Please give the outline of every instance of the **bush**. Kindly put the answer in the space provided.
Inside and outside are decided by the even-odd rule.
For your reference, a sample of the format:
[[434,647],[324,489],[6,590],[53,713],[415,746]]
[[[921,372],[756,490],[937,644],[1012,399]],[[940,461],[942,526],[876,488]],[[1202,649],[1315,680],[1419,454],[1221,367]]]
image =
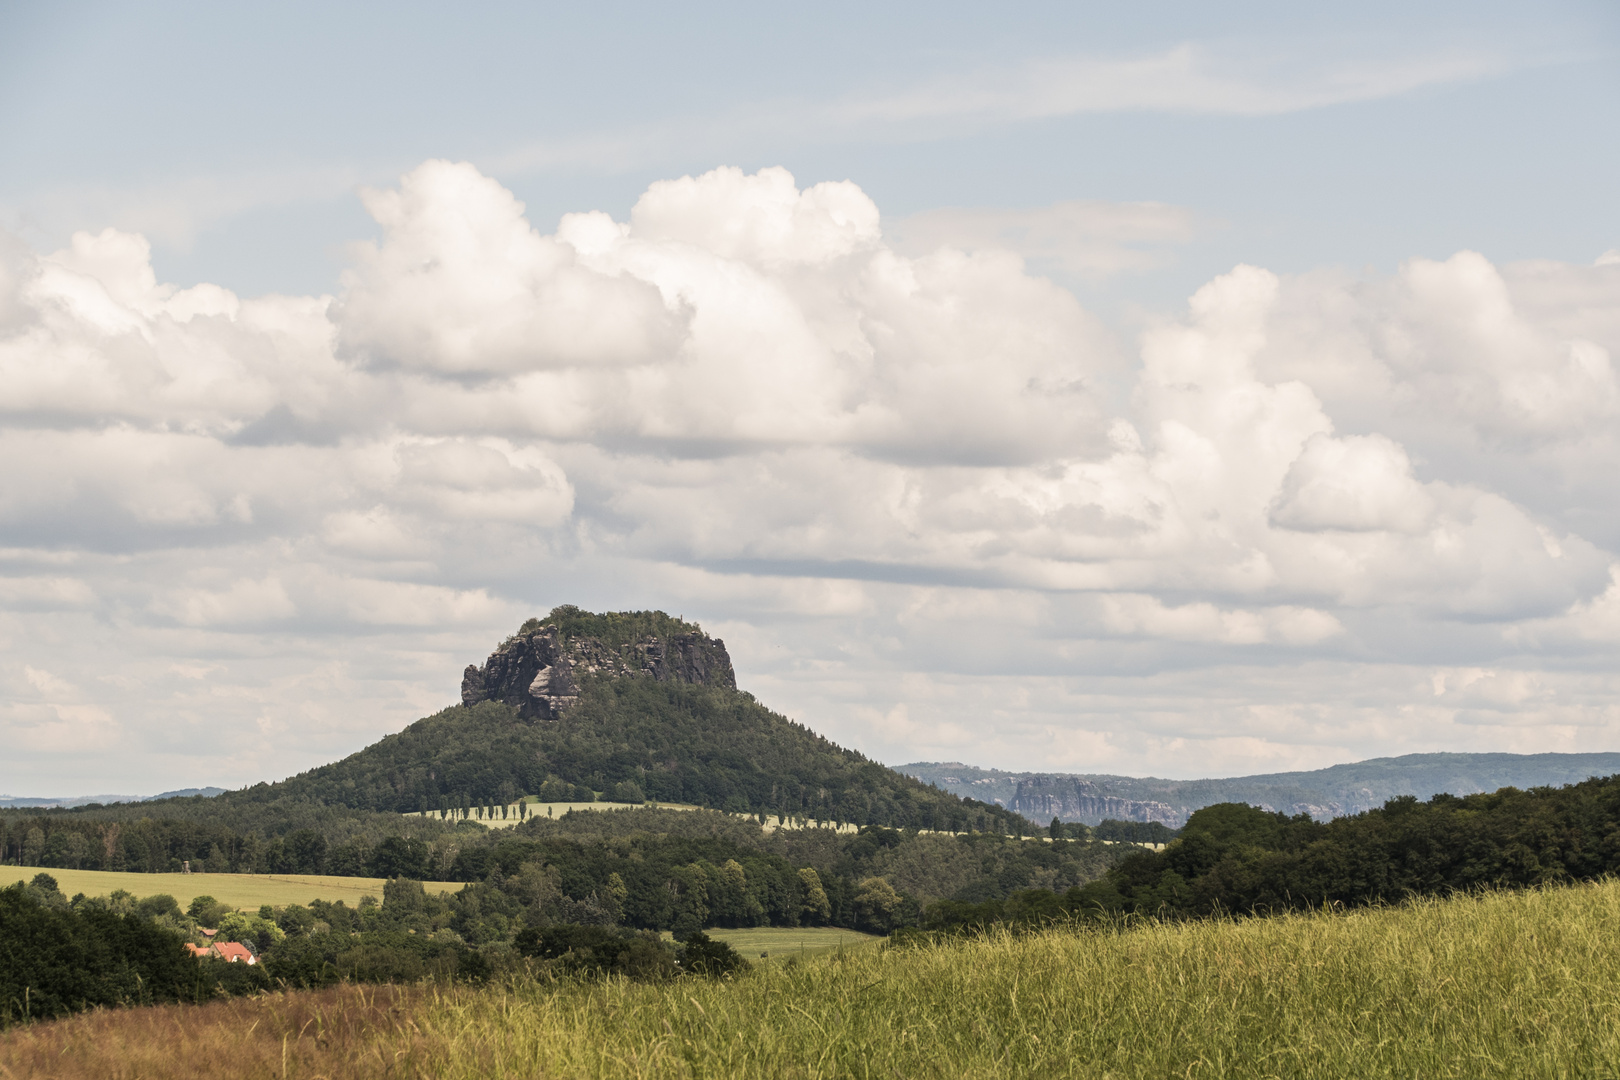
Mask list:
[[712,939],[702,932],[696,932],[687,936],[684,946],[680,951],[679,962],[683,971],[696,975],[718,978],[732,975],[746,970],[748,962],[726,942]]
[[32,894],[32,889],[18,884],[0,891],[0,1025],[19,1019],[55,1017],[90,1008],[196,999],[201,992],[198,962],[185,952],[179,935],[134,914],[119,914],[87,904],[81,911],[41,904]]
[[596,802],[595,792],[587,786],[574,784],[554,777],[545,781],[540,787],[538,797],[540,802]]
[[135,906],[137,913],[147,918],[156,918],[165,917],[178,919],[183,914],[176,899],[172,896],[167,894],[157,894],[140,899]]
[[613,784],[606,794],[607,801],[640,805],[646,803],[646,796],[639,784],[633,781],[626,780]]
[[545,960],[561,971],[592,975],[617,974],[640,980],[655,980],[674,976],[678,971],[672,950],[654,935],[600,926],[558,925],[547,927],[530,927],[517,934],[515,945],[522,955]]
[[201,975],[200,981],[202,992],[197,995],[198,999],[216,996],[238,996],[270,990],[274,981],[261,964],[251,965],[239,962],[229,962],[215,957],[200,961]]

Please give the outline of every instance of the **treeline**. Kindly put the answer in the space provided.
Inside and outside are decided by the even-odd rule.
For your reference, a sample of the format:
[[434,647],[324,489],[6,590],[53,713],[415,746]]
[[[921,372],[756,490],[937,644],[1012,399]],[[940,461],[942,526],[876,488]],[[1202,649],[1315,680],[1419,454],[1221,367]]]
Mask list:
[[[133,804],[106,808],[92,807],[44,811],[0,811],[0,863],[37,867],[155,873],[179,872],[187,866],[194,872],[229,873],[290,873],[386,877],[408,872],[408,876],[435,878],[441,861],[452,859],[460,844],[480,839],[487,831],[476,825],[384,815],[358,815],[323,807],[309,807],[307,815],[285,814],[266,823],[270,828],[295,824],[301,817],[313,823],[278,834],[253,827],[222,805],[213,821],[196,807]],[[217,803],[200,799],[179,802]],[[186,816],[167,816],[177,810]]]
[[[619,974],[642,980],[738,974],[747,964],[728,946],[693,930],[671,944],[655,934],[622,928],[605,916],[592,923],[558,922],[556,916],[580,914],[561,899],[552,875],[530,865],[507,882],[489,882],[449,895],[427,895],[420,882],[400,878],[386,883],[381,904],[369,896],[353,909],[341,902],[261,908],[253,916],[227,910],[205,896],[195,898],[185,914],[169,895],[138,899],[127,893],[66,899],[48,874],[0,891],[0,1027],[22,1020],[53,1018],[92,1008],[204,1001],[217,996],[257,992],[277,987],[317,988],[340,982],[484,981],[494,975],[517,978]],[[251,964],[198,957],[184,946],[208,941],[200,932],[203,920],[217,924],[212,941],[245,944],[257,961]]]
[[[529,863],[555,868],[565,897],[583,905],[604,894],[614,873],[629,892],[615,919],[637,928],[669,930],[687,926],[798,925],[805,915],[805,869],[814,870],[827,912],[811,921],[880,932],[917,921],[923,905],[946,898],[979,903],[1031,887],[1060,890],[1094,880],[1131,849],[1087,841],[1020,840],[991,833],[954,835],[867,827],[855,833],[812,827],[767,831],[754,819],[715,812],[638,808],[570,813],[558,819],[536,818],[508,829],[487,830],[473,823],[423,836],[387,835],[374,844],[355,838],[334,847],[315,829],[302,829],[268,841],[198,822],[150,819],[104,821],[82,812],[64,811],[0,822],[0,839],[9,863],[71,869],[177,871],[188,860],[193,871],[321,874],[467,882],[512,876]],[[739,893],[733,877],[721,872],[730,861],[742,868],[748,885]]]
[[826,924],[882,933],[917,921],[924,906],[946,898],[975,902],[1007,896],[1032,886],[1060,890],[1095,880],[1131,849],[1091,842],[1021,840],[992,834],[930,834],[867,826],[855,833],[816,828],[765,831],[754,822],[711,812],[637,810],[570,814],[558,820],[538,819],[490,838],[490,843],[464,848],[451,869],[451,879],[480,881],[512,875],[513,867],[537,863],[555,869],[563,893],[577,902],[607,894],[616,876],[628,892],[617,917],[635,928],[678,930],[690,925],[725,926]]
[[30,885],[16,884],[0,892],[0,1026],[17,1020],[51,1018],[95,1007],[207,1000],[221,992],[234,993],[259,988],[260,981],[253,972],[221,963],[201,964],[183,948],[183,937],[146,910],[115,911],[108,904],[82,903],[73,907],[60,895],[53,880],[42,874]]
[[936,930],[1071,917],[1140,913],[1175,917],[1283,912],[1332,904],[1352,907],[1477,888],[1516,888],[1590,880],[1620,872],[1620,776],[1589,780],[1560,788],[1514,789],[1467,796],[1437,795],[1424,803],[1409,795],[1391,799],[1381,808],[1323,823],[1237,804],[1221,804],[1196,811],[1165,850],[1133,852],[1100,879],[1057,895],[1052,890],[1023,891],[977,904],[942,902],[924,911],[921,926]]
[[1012,832],[1034,828],[1027,820],[999,806],[961,799],[843,749],[759,704],[749,693],[728,689],[634,677],[585,679],[579,699],[560,723],[529,723],[499,701],[453,707],[418,722],[345,759],[275,784],[263,784],[219,797],[236,805],[283,800],[336,803],[368,811],[433,812],[467,805],[501,804],[559,783],[605,793],[627,784],[651,801],[693,804],[722,810],[934,830]]
[[[6,892],[10,906],[0,908],[0,1017],[44,1016],[99,1005],[185,1000],[283,985],[318,987],[337,981],[473,980],[568,973],[615,972],[638,978],[665,978],[691,972],[724,973],[742,962],[702,932],[717,927],[832,925],[881,934],[919,925],[930,905],[1001,903],[1032,888],[1049,897],[1094,880],[1130,849],[1086,840],[1020,839],[988,833],[955,835],[866,827],[854,834],[827,828],[764,830],[756,820],[710,811],[626,809],[534,819],[508,830],[439,835],[433,839],[386,837],[367,853],[369,869],[386,880],[380,902],[367,897],[356,907],[324,902],[238,912],[198,895],[183,909],[171,896],[64,899],[46,874]],[[218,931],[213,940],[245,943],[261,961],[251,967],[189,957],[179,943],[205,944],[204,925]],[[323,853],[314,830],[279,838],[280,848],[302,871],[331,870],[333,852]],[[419,882],[431,872],[467,885],[452,893],[428,893]],[[668,931],[683,945],[660,939]]]

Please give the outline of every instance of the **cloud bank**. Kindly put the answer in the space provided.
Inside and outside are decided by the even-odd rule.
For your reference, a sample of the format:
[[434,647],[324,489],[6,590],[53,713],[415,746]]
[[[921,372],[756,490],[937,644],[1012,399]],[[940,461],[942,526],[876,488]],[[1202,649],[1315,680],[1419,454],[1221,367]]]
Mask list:
[[[455,699],[456,672],[524,617],[558,604],[663,606],[703,621],[729,640],[745,687],[822,731],[886,760],[949,756],[989,764],[1171,774],[1238,772],[1418,749],[1611,749],[1619,732],[1620,517],[1608,492],[1620,457],[1620,263],[1495,265],[1473,253],[1409,262],[1391,277],[1280,276],[1243,265],[1201,287],[1183,311],[1127,343],[993,237],[1024,219],[981,220],[973,249],[930,245],[922,228],[897,247],[870,198],[848,181],[800,188],[784,169],[728,169],[652,184],[624,222],[598,212],[567,214],[547,233],[500,184],[469,165],[433,160],[363,200],[381,235],[355,247],[337,296],[241,298],[215,285],[160,285],[140,235],[82,232],[61,252],[0,248],[0,543],[0,730],[17,752],[0,786],[75,790],[151,776],[156,787],[277,777],[343,752]],[[1181,229],[1186,222],[1151,206],[1129,229]],[[1062,220],[1100,227],[1071,205]]]

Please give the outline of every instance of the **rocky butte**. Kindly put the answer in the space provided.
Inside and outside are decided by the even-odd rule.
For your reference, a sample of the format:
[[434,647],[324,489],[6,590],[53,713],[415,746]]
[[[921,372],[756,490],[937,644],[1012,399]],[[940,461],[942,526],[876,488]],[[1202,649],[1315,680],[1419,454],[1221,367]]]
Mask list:
[[658,682],[680,682],[736,689],[735,673],[723,641],[696,630],[662,635],[648,634],[616,644],[597,637],[568,635],[562,626],[531,621],[487,658],[483,666],[469,665],[463,675],[461,699],[467,707],[489,699],[513,706],[524,720],[555,722],[579,695],[579,679],[592,674],[648,677]]

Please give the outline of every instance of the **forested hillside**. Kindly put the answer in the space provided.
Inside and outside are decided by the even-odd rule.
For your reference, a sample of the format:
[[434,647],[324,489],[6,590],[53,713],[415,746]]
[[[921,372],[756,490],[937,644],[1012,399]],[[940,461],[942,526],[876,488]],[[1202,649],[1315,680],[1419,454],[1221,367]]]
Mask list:
[[1175,916],[1282,912],[1331,905],[1353,907],[1482,888],[1514,888],[1592,880],[1620,873],[1620,777],[1607,777],[1558,788],[1513,789],[1467,796],[1438,795],[1424,803],[1404,795],[1377,809],[1321,823],[1304,814],[1289,816],[1239,804],[1218,804],[1195,812],[1175,839],[1161,851],[1134,851],[1102,878],[1059,896],[1053,891],[1017,894],[976,907],[943,903],[924,915],[923,924],[933,927],[1127,912]]
[[[744,812],[951,831],[1028,832],[1030,823],[1002,807],[959,798],[831,743],[735,689],[723,644],[658,611],[599,615],[561,607],[546,620],[531,620],[480,668],[468,668],[463,703],[426,718],[349,757],[278,783],[259,785],[221,797],[232,804],[293,800],[373,811],[418,812],[509,802],[518,795],[538,793],[547,782],[562,782],[581,799],[626,785],[647,799]],[[531,710],[519,698],[539,703]]]
[[762,706],[744,692],[642,679],[597,677],[586,680],[579,699],[560,722],[539,725],[522,719],[510,705],[489,701],[447,709],[343,760],[276,784],[264,784],[222,797],[227,803],[270,802],[280,799],[334,803],[358,809],[409,812],[509,802],[519,794],[538,793],[548,781],[561,780],[580,792],[608,792],[629,781],[649,800],[695,804],[733,811],[833,819],[850,823],[1005,832],[1030,825],[1002,808],[964,801],[841,748]]

